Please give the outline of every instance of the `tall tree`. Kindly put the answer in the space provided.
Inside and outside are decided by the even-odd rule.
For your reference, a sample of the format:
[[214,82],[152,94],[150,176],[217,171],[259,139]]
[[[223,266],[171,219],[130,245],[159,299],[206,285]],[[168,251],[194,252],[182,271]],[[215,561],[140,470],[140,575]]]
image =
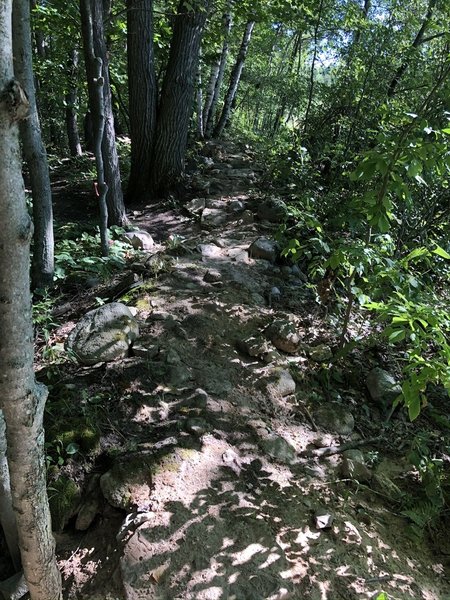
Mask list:
[[229,49],[229,39],[232,26],[232,12],[231,14],[232,1],[228,0],[226,11],[223,16],[224,30],[224,38],[221,52],[216,70],[215,65],[211,73],[211,79],[203,115],[204,129],[204,133],[207,138],[211,137],[214,125],[216,112],[220,93],[224,77],[227,61]]
[[30,105],[30,109],[28,117],[20,123],[20,129],[23,151],[29,170],[31,185],[33,205],[34,239],[32,269],[32,280],[34,288],[44,288],[52,285],[54,268],[54,246],[52,196],[46,150],[42,140],[40,123],[36,105],[36,99],[33,74],[30,17],[30,0],[14,0],[13,7],[13,33],[14,71],[16,76],[27,95]]
[[157,89],[154,59],[153,34],[153,0],[127,0],[127,63],[129,87],[129,109],[131,148],[131,168],[127,194],[130,199],[141,200],[149,193],[149,177],[144,175],[150,173],[156,122]]
[[[89,98],[89,105],[93,123],[98,122],[102,118],[99,114],[98,100],[97,71],[97,59],[101,60],[102,67],[101,73],[103,93],[104,129],[102,141],[102,156],[105,180],[107,187],[106,201],[108,210],[108,225],[125,226],[128,222],[126,215],[121,184],[119,162],[115,140],[114,119],[112,107],[107,54],[103,23],[105,14],[109,12],[109,1],[80,0],[80,7],[83,43]],[[93,48],[93,56],[90,49]]]
[[178,185],[183,172],[190,118],[193,110],[194,93],[200,47],[203,30],[207,17],[210,0],[199,0],[188,2],[181,0],[174,21],[173,33],[167,67],[160,98],[152,165],[150,172],[151,190],[156,196],[164,194]]
[[235,100],[239,85],[251,38],[255,23],[253,20],[249,20],[246,25],[237,58],[235,64],[231,73],[229,86],[225,97],[222,111],[219,119],[214,129],[214,137],[220,137],[224,130],[230,118],[233,105]]
[[78,127],[76,107],[78,99],[77,78],[79,61],[78,50],[74,48],[69,51],[67,66],[68,77],[67,90],[65,97],[65,109],[66,125],[69,148],[71,156],[80,156],[82,153]]
[[61,582],[54,555],[55,545],[51,532],[51,522],[46,493],[46,474],[45,470],[43,416],[47,392],[46,387],[36,383],[33,368],[33,333],[29,276],[30,244],[32,225],[26,207],[18,138],[18,122],[26,118],[29,104],[23,89],[13,76],[12,43],[12,0],[3,0],[0,5],[0,134],[2,141],[2,151],[0,155],[0,213],[3,221],[0,230],[0,280],[2,284],[0,299],[0,409],[3,413],[6,425],[7,452],[13,504],[15,511],[23,569],[32,600],[58,600],[62,599]]

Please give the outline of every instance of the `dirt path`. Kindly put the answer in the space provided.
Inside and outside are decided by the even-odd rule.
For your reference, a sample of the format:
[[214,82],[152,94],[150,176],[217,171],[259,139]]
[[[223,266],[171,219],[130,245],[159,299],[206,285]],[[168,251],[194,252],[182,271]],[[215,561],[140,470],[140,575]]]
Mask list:
[[[104,502],[92,526],[84,533],[69,528],[58,534],[58,547],[66,583],[66,598],[146,600],[193,600],[370,599],[385,591],[390,599],[449,600],[448,547],[439,539],[419,541],[410,537],[406,519],[398,513],[398,494],[411,476],[394,451],[407,424],[401,417],[383,434],[378,412],[365,398],[364,378],[374,362],[369,356],[343,366],[332,365],[330,351],[338,335],[323,318],[303,274],[292,266],[273,263],[270,251],[278,251],[271,241],[278,225],[256,218],[261,202],[252,184],[255,178],[251,153],[225,154],[214,148],[202,181],[212,181],[191,205],[191,214],[162,206],[157,212],[135,214],[135,225],[150,232],[160,244],[172,240],[152,258],[152,269],[160,272],[127,303],[136,307],[142,333],[132,358],[91,369],[73,369],[63,384],[88,389],[88,397],[77,396],[92,413],[102,403],[97,416],[103,427],[101,445],[109,460],[92,462],[84,481],[119,464],[128,495],[128,510],[122,511]],[[316,448],[350,441],[363,445],[360,449],[321,458],[313,455]],[[319,385],[322,376],[337,372],[341,384]],[[381,435],[381,444],[365,446],[363,440]],[[254,241],[263,238],[262,249],[247,250]]]

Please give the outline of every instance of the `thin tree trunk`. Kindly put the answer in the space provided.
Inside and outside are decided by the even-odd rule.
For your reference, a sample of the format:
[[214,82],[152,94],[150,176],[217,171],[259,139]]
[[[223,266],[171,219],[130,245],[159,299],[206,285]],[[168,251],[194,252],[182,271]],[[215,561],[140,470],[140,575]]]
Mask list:
[[208,118],[212,104],[213,100],[220,68],[220,56],[216,56],[213,63],[211,67],[211,71],[206,90],[205,97],[205,102],[203,110],[203,122],[207,128],[209,120]]
[[12,22],[12,0],[3,0],[0,6],[0,137],[2,141],[0,156],[0,212],[2,223],[0,230],[0,278],[1,284],[0,307],[0,407],[6,423],[7,450],[13,505],[15,511],[23,569],[32,600],[58,600],[62,599],[61,580],[54,555],[55,543],[51,533],[51,523],[46,492],[46,474],[45,470],[43,416],[47,390],[35,382],[33,367],[33,334],[29,272],[30,255],[29,250],[32,226],[26,207],[20,157],[17,122],[25,118],[29,105],[24,92],[19,83],[13,79]]
[[[103,27],[103,3],[99,0],[80,0],[80,8],[83,42],[89,99],[89,104],[93,125],[93,130],[98,129],[98,124],[102,118],[105,122],[102,140],[102,157],[105,183],[107,187],[106,199],[108,214],[108,225],[124,226],[128,224],[124,205],[121,185],[119,164],[115,140],[114,121],[112,110],[106,50]],[[103,95],[103,117],[99,114],[98,98],[97,73],[98,63],[97,58],[101,59],[102,70],[101,74]],[[98,189],[101,195],[102,190]],[[100,185],[100,180],[96,183]]]
[[388,98],[390,98],[394,95],[399,82],[409,66],[410,60],[412,57],[412,51],[418,47],[423,42],[425,33],[429,25],[437,0],[429,0],[427,11],[421,26],[412,44],[407,56],[397,69],[389,85],[387,93]]
[[182,0],[179,5],[175,21],[167,68],[162,87],[152,166],[150,174],[150,178],[152,191],[155,196],[165,195],[169,190],[179,186],[184,169],[184,161],[187,143],[189,123],[193,108],[194,98],[195,80],[197,73],[200,45],[210,0],[198,0],[190,3],[192,10],[187,10],[186,3]]
[[109,251],[108,236],[108,210],[106,200],[109,186],[105,180],[105,175],[102,145],[105,134],[105,105],[103,92],[105,84],[103,62],[101,57],[96,56],[95,52],[93,22],[94,17],[91,0],[80,0],[80,11],[82,19],[84,52],[86,69],[88,76],[89,101],[92,115],[93,140],[97,174],[97,193],[99,200],[101,248],[103,256],[108,256]]
[[203,105],[202,82],[200,64],[197,71],[197,134],[200,140],[204,138],[204,133],[203,110]]
[[66,127],[69,146],[69,149],[71,156],[81,156],[82,152],[77,121],[77,113],[76,109],[78,96],[77,83],[76,84],[79,60],[78,59],[78,52],[76,49],[72,49],[69,53],[67,66],[68,70],[68,91],[65,97],[66,109],[65,107],[66,119]]
[[224,130],[230,118],[233,105],[239,85],[253,30],[256,21],[248,21],[246,25],[239,52],[231,74],[229,87],[224,101],[224,105],[218,122],[214,130],[214,137],[220,137]]
[[152,149],[155,135],[156,117],[157,91],[153,43],[153,15],[152,0],[127,0],[127,42],[128,64],[129,106],[130,136],[131,140],[131,168],[127,194],[129,199],[138,200],[144,199],[149,193],[149,179],[147,175],[151,170]]
[[204,124],[205,134],[207,138],[211,137],[214,125],[219,98],[226,68],[229,50],[229,39],[232,27],[232,16],[231,11],[232,1],[228,2],[227,10],[223,16],[224,26],[225,28],[224,39],[220,59],[218,72],[215,81],[213,92],[209,105],[205,105]]
[[317,57],[318,45],[318,32],[321,20],[323,5],[323,0],[320,0],[317,19],[314,30],[314,48],[310,74],[309,90],[307,107],[305,113],[303,131],[304,135],[307,130],[308,122],[309,115],[312,104],[314,90],[315,74],[315,65]]
[[33,206],[34,238],[32,268],[32,282],[34,288],[45,288],[53,285],[54,258],[53,211],[50,181],[46,150],[42,140],[40,124],[36,104],[32,62],[31,32],[30,17],[30,5],[29,0],[14,0],[13,9],[14,35],[13,39],[15,75],[25,90],[30,103],[30,111],[28,117],[20,123],[20,129],[23,151],[29,171],[31,183]]

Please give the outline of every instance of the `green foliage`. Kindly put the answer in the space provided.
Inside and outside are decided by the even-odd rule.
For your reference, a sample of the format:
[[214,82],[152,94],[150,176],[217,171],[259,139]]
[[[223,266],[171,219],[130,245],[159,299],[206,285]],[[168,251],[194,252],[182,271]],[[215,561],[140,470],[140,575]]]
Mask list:
[[[70,275],[75,275],[79,274],[84,276],[88,274],[106,278],[125,267],[127,260],[137,253],[129,245],[116,239],[110,242],[110,253],[108,257],[101,256],[100,239],[100,233],[93,234],[84,232],[71,238],[72,225],[68,224],[61,227],[58,233],[58,237],[65,236],[64,238],[57,241],[55,249],[55,280],[64,280]],[[119,228],[112,228],[112,236],[118,237],[123,230]]]

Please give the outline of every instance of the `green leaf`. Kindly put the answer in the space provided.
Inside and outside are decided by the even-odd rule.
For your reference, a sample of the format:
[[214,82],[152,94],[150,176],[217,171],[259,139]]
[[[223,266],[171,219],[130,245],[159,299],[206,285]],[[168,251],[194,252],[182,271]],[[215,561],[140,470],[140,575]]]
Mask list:
[[437,246],[432,252],[437,255],[448,260],[450,260],[450,254],[447,253],[444,249],[439,246]]
[[381,592],[376,598],[375,600],[389,600],[388,596],[385,592]]
[[390,227],[389,221],[385,215],[380,215],[377,222],[378,229],[379,229],[381,233],[386,233],[389,231]]
[[389,336],[389,342],[394,343],[400,342],[401,341],[405,339],[406,335],[406,333],[404,329],[395,329]]
[[421,405],[420,398],[419,394],[417,394],[408,405],[408,412],[410,420],[413,421],[419,416],[420,412]]

